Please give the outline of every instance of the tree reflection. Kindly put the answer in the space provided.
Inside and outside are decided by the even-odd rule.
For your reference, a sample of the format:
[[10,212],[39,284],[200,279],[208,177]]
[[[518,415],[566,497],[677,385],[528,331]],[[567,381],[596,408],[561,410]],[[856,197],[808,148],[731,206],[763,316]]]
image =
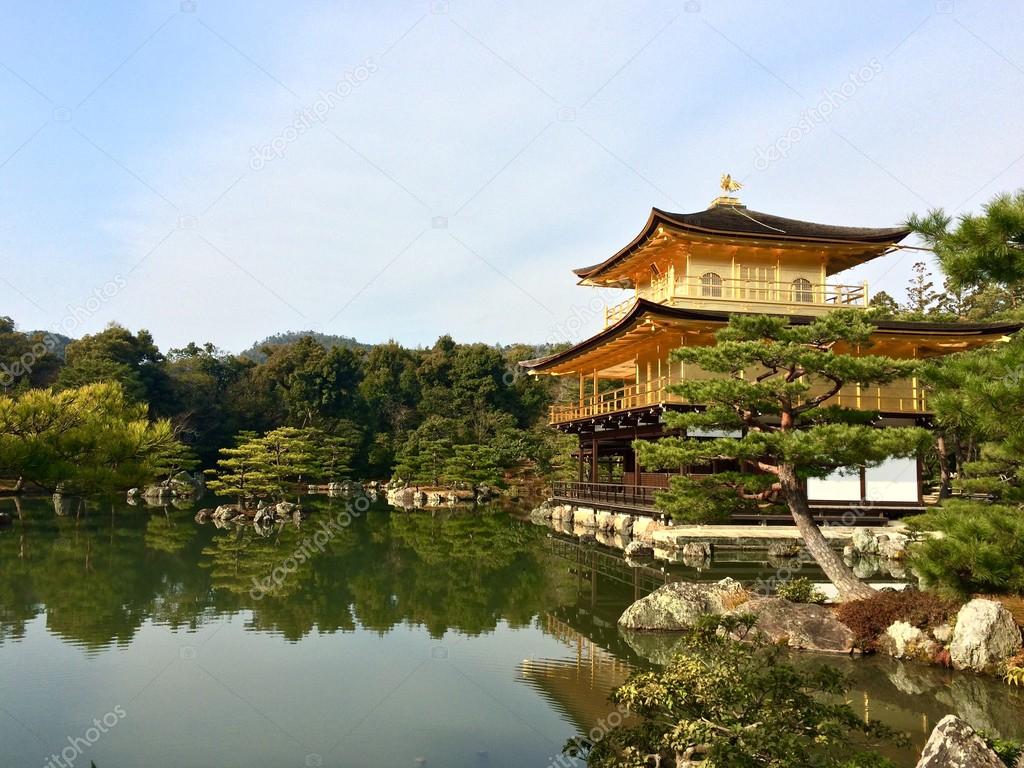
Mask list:
[[[542,530],[495,511],[392,512],[385,507],[374,508],[341,530],[333,530],[321,549],[312,542],[320,524],[341,510],[340,502],[312,501],[313,512],[299,527],[284,522],[261,536],[252,526],[220,528],[195,524],[189,511],[86,504],[79,515],[56,517],[48,500],[22,500],[23,514],[0,533],[0,642],[17,641],[25,635],[27,622],[45,613],[47,629],[67,641],[93,650],[130,642],[144,622],[194,629],[221,616],[247,611],[249,631],[273,632],[295,642],[311,632],[350,632],[360,627],[384,633],[401,624],[424,626],[436,638],[450,630],[473,635],[492,631],[501,620],[520,627],[556,605],[565,571],[543,554]],[[275,574],[270,590],[259,589]],[[304,546],[307,557],[295,556]]]

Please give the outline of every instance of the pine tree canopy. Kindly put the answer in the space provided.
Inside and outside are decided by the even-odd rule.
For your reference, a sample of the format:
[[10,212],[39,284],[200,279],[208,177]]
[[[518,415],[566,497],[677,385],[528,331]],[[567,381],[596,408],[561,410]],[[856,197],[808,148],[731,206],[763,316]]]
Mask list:
[[927,438],[926,431],[915,428],[877,428],[871,424],[877,415],[828,403],[845,385],[880,386],[913,376],[920,366],[914,361],[850,352],[868,347],[872,327],[861,311],[838,311],[804,325],[791,325],[786,318],[734,316],[717,337],[718,344],[708,347],[685,347],[674,351],[670,358],[718,375],[714,378],[689,380],[674,386],[673,391],[692,403],[704,406],[698,411],[665,415],[669,428],[744,431],[744,436],[707,440],[673,436],[654,443],[640,441],[636,445],[642,464],[649,467],[675,467],[718,459],[739,459],[770,471],[769,464],[792,463],[800,476],[824,476],[837,467],[873,465],[888,457],[915,454]]

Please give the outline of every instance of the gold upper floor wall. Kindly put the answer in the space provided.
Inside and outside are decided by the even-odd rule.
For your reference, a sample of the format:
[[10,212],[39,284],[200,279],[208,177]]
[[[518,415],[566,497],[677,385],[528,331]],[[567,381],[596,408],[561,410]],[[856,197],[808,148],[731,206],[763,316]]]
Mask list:
[[838,308],[867,308],[871,299],[867,282],[847,283],[828,280],[829,256],[822,247],[774,247],[666,237],[664,242],[653,244],[642,250],[618,271],[618,276],[593,283],[630,289],[632,295],[605,311],[605,328],[621,319],[639,298],[668,306],[696,309],[715,309],[732,312],[820,315]]

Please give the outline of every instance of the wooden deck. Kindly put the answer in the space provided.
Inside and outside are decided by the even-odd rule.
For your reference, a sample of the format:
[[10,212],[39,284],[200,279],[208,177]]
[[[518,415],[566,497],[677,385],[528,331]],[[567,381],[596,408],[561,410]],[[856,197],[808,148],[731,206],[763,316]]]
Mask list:
[[[664,487],[638,486],[609,483],[555,482],[552,489],[552,500],[557,503],[577,505],[615,512],[656,516],[664,514],[656,505],[656,495]],[[885,526],[889,520],[922,511],[925,507],[918,505],[873,503],[869,508],[858,502],[812,502],[811,506],[818,524],[865,526]],[[769,526],[778,525],[793,525],[793,520],[788,513],[745,513],[732,515],[728,524]],[[850,511],[855,513],[851,520]]]

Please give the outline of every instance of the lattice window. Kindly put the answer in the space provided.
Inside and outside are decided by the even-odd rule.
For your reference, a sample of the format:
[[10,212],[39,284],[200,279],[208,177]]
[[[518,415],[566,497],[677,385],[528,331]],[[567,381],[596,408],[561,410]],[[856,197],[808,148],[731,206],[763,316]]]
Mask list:
[[707,272],[700,276],[701,290],[701,296],[708,297],[721,298],[723,294],[723,281],[721,276],[714,272]]

